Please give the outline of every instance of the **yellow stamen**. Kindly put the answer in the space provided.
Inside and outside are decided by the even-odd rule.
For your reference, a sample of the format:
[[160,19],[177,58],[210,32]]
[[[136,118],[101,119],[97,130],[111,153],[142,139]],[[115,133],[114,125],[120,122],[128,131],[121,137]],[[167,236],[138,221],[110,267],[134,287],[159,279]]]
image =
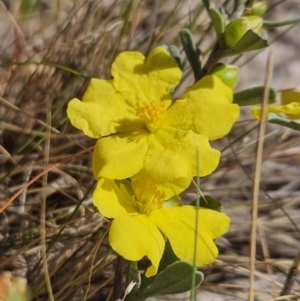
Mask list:
[[147,128],[150,130],[148,131],[155,132],[157,129],[157,121],[159,121],[163,115],[165,111],[163,104],[159,101],[146,102],[138,101],[135,114],[142,119],[145,120]]
[[147,181],[145,189],[144,187],[144,191],[142,191],[138,188],[135,193],[136,197],[137,208],[139,212],[147,214],[156,209],[162,208],[165,200],[165,193],[157,189],[156,185],[151,181]]

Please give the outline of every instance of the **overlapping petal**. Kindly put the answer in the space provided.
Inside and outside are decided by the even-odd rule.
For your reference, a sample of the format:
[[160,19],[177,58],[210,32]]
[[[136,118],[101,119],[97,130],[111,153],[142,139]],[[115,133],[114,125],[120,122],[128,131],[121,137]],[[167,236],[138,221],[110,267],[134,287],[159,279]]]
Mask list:
[[143,127],[143,123],[134,113],[134,108],[128,105],[123,98],[114,88],[111,81],[96,79],[91,79],[88,87],[81,101],[75,98],[69,102],[67,112],[69,118],[73,126],[83,131],[88,136],[94,138],[98,138],[112,134],[112,133],[136,130]]
[[[296,102],[293,102],[286,105],[278,106],[268,106],[267,111],[267,113],[281,113],[286,114],[292,117],[292,118],[289,119],[296,119],[300,118],[300,104]],[[251,113],[254,118],[260,120],[261,118],[261,114],[262,108],[260,107],[255,107],[251,109]]]
[[147,182],[151,181],[156,184],[158,190],[162,191],[165,193],[166,199],[168,199],[175,195],[179,194],[180,193],[185,190],[189,186],[191,182],[193,177],[192,176],[185,178],[176,178],[171,181],[161,180],[159,180],[150,176],[145,170],[146,169],[143,169],[135,175],[131,177],[132,185],[132,186],[137,187],[145,187]]
[[219,162],[220,156],[220,152],[211,148],[207,138],[193,133],[192,131],[185,131],[172,128],[163,128],[158,130],[155,134],[149,137],[149,148],[145,156],[144,167],[151,177],[160,181],[172,182],[175,178],[186,178],[198,175],[203,176],[210,174],[215,169]]
[[115,218],[111,225],[109,235],[109,241],[112,249],[126,259],[132,261],[137,261],[141,259],[146,255],[150,261],[152,265],[147,269],[146,274],[147,277],[154,276],[157,272],[160,260],[164,251],[165,242],[162,235],[154,223],[144,214],[139,214],[135,215],[121,215]]
[[162,125],[170,126],[187,130],[193,130],[194,132],[206,137],[210,140],[214,140],[225,136],[230,130],[232,126],[239,116],[239,106],[232,103],[233,94],[231,89],[226,86],[217,76],[210,75],[204,77],[193,85],[187,88],[182,99],[178,99],[172,107],[167,111]]
[[148,101],[160,100],[170,93],[170,90],[175,87],[179,83],[182,74],[175,59],[169,54],[167,50],[162,47],[154,48],[146,59],[140,52],[123,52],[118,56],[112,66],[112,74],[114,78],[114,83],[115,89],[123,95],[134,106],[137,100]]
[[[284,90],[280,92],[281,100],[281,104],[283,105],[278,105],[268,106],[267,109],[267,113],[285,114],[288,119],[293,120],[300,119],[300,92],[299,88],[294,88],[296,89],[290,89]],[[262,108],[260,107],[254,107],[251,109],[251,113],[254,118],[260,120],[261,118],[261,114]]]
[[126,214],[133,214],[137,212],[136,208],[133,202],[132,197],[127,191],[125,187],[118,187],[116,183],[113,181],[102,178],[98,182],[97,186],[93,194],[93,199],[94,207],[95,205],[104,217],[110,218],[114,218],[121,215]]
[[[149,217],[166,236],[169,240],[173,250],[177,257],[185,261],[193,262],[194,252],[196,213],[196,208],[192,206],[184,206],[180,207],[163,208],[152,212]],[[197,248],[196,261],[196,265],[200,266],[208,264],[214,261],[218,253],[218,250],[213,240],[222,235],[227,231],[230,223],[230,219],[226,214],[219,212],[203,208],[200,208],[198,214]]]
[[93,154],[93,170],[95,178],[98,179],[102,177],[113,179],[124,179],[132,176],[140,171],[144,164],[144,158],[148,148],[147,138],[149,134],[145,131],[141,131],[134,133],[124,133],[99,139],[95,146]]

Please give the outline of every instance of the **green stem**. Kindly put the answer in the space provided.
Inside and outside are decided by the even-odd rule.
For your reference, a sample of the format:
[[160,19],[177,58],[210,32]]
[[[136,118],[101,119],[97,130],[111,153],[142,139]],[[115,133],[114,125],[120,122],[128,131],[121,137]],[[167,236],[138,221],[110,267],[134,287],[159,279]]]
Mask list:
[[199,75],[196,79],[196,81],[202,78],[210,72],[211,70],[215,65],[217,63],[223,58],[227,55],[225,51],[219,50],[219,47],[217,43],[216,45],[210,54],[206,62]]
[[[196,179],[197,189],[196,208],[195,225],[195,229],[194,246],[193,255],[194,253],[193,259],[193,263],[194,269],[193,269],[191,285],[190,301],[196,300],[196,294],[195,290],[196,284],[196,262],[198,247],[197,242],[198,244],[198,234],[199,220],[200,200],[200,191],[199,193],[200,185],[200,178],[198,174]],[[198,165],[199,163],[199,158],[197,158],[196,163]],[[199,170],[199,166],[198,167],[197,165],[197,170]]]
[[138,290],[141,284],[141,277],[139,271],[137,267],[137,262],[135,261],[129,261],[127,267],[126,283],[126,287],[132,282],[136,283],[136,284],[131,291],[129,296],[134,296],[135,298],[135,294]]
[[264,20],[263,22],[263,26],[270,28],[277,27],[285,26],[288,25],[295,24],[300,22],[300,15],[299,15],[295,17],[290,19],[278,21],[272,21]]
[[268,116],[268,120],[266,120],[270,123],[279,125],[298,131],[300,131],[300,124],[292,121],[288,119],[280,117],[279,115],[273,113],[269,113]]

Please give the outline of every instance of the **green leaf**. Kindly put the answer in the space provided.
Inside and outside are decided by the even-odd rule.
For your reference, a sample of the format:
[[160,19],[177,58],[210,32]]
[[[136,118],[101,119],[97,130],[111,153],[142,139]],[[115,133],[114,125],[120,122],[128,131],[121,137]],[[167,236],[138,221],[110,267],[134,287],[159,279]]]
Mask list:
[[268,43],[266,37],[264,37],[256,33],[252,30],[248,30],[238,42],[229,49],[227,50],[233,53],[230,55],[240,54],[249,51],[257,50],[268,47]]
[[[160,263],[158,271],[158,274],[164,270],[170,265],[177,261],[179,261],[179,259],[174,253],[170,244],[169,240],[167,240],[165,245],[165,249],[161,260]],[[154,281],[156,276],[150,277],[148,278],[143,275],[142,274],[141,281],[141,291],[144,290],[145,290],[145,288],[151,285]]]
[[183,29],[181,30],[180,31],[180,37],[185,53],[190,64],[194,74],[195,80],[197,80],[200,75],[201,71],[201,65],[202,55],[201,51],[197,48],[194,42],[191,32],[187,29]]
[[[262,87],[256,87],[248,89],[235,93],[234,92],[233,103],[237,104],[241,106],[247,106],[252,105],[261,104],[263,99],[264,91],[265,88],[261,86]],[[272,104],[276,102],[276,93],[274,89],[270,88],[269,99],[269,104]]]
[[[144,300],[152,296],[156,296],[168,294],[172,294],[181,293],[187,291],[191,289],[192,274],[195,267],[191,264],[187,262],[183,261],[177,261],[170,265],[163,271],[156,276],[152,284],[144,289],[143,291],[138,291],[138,293],[133,300]],[[204,275],[200,272],[196,271],[196,285],[200,284],[204,280]]]
[[225,27],[223,17],[219,11],[215,8],[214,4],[210,4],[209,9],[210,17],[212,22],[219,41],[220,48],[223,48],[224,44],[223,38],[223,34]]
[[294,17],[286,20],[277,21],[273,21],[265,20],[263,22],[263,26],[271,28],[289,25],[295,24],[300,22],[300,15],[298,15]]
[[[200,207],[206,208],[209,209],[220,212],[224,211],[223,210],[223,208],[220,202],[216,200],[210,196],[209,195],[205,195],[202,197],[201,195],[200,200]],[[195,206],[196,202],[196,201],[197,200],[193,201],[191,205]],[[200,209],[201,211],[201,208]]]
[[283,117],[280,116],[274,113],[269,113],[267,116],[267,121],[273,124],[277,124],[288,128],[291,129],[298,131],[300,131],[300,124]]
[[166,49],[170,54],[176,61],[179,67],[182,69],[181,58],[179,50],[175,45],[168,45],[167,44]]
[[165,248],[164,253],[160,262],[159,269],[158,268],[158,273],[162,272],[164,270],[170,265],[177,261],[179,261],[179,258],[175,255],[171,246],[169,240],[167,240],[165,246]]

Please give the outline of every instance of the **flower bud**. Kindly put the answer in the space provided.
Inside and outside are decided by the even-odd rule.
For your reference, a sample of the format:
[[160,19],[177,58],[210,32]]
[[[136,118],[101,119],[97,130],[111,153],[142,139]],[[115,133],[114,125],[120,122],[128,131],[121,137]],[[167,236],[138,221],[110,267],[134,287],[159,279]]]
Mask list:
[[263,25],[262,18],[258,16],[251,15],[251,16],[246,17],[246,18],[248,22],[248,28],[253,30],[254,31],[258,33],[261,33],[263,29]]
[[217,63],[211,71],[210,74],[213,75],[217,76],[222,82],[230,88],[233,89],[236,85],[238,80],[239,74],[239,68],[233,65],[226,65],[221,63]]
[[240,17],[242,18],[237,18],[231,21],[226,25],[224,33],[224,38],[226,46],[230,47],[237,43],[243,36],[247,31],[249,29],[248,26],[248,20],[244,17]]
[[257,16],[261,16],[265,13],[267,9],[267,5],[265,1],[261,1],[259,2],[255,2],[248,15]]
[[227,47],[231,47],[237,43],[244,35],[247,31],[251,29],[259,34],[262,33],[263,27],[263,25],[262,18],[258,16],[250,15],[252,16],[242,17],[238,18],[231,21],[226,25],[224,33],[224,37],[225,43]]

